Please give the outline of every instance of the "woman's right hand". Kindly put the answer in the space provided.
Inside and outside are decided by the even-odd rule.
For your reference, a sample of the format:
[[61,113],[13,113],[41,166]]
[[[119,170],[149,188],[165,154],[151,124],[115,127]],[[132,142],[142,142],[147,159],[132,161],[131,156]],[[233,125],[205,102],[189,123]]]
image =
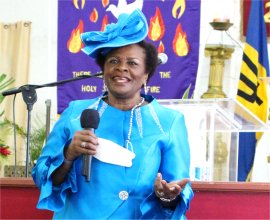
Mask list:
[[88,130],[79,130],[77,131],[76,131],[70,144],[65,150],[64,155],[66,159],[72,161],[74,160],[82,154],[94,155],[96,154],[96,150],[98,143],[98,139],[97,137],[92,131]]
[[158,198],[160,198],[172,200],[176,198],[182,191],[187,183],[191,181],[187,178],[181,179],[183,180],[178,180],[170,182],[168,182],[162,178],[162,177],[161,173],[158,173],[154,183],[155,193]]

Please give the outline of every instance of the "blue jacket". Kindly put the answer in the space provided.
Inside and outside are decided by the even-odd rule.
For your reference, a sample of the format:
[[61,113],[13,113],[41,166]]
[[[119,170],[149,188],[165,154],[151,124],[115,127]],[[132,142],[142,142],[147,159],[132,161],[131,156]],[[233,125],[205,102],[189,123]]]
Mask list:
[[87,108],[97,108],[100,115],[99,127],[95,132],[98,137],[108,139],[124,147],[130,125],[130,119],[131,111],[122,111],[109,105],[101,99],[82,100],[71,102],[68,108],[64,111],[54,127],[32,173],[33,178],[40,191],[40,197],[37,205],[38,209],[46,209],[54,211],[54,218],[65,219],[124,219],[138,219],[142,218],[153,219],[178,219],[185,218],[185,213],[193,196],[192,189],[188,183],[179,196],[179,202],[175,210],[164,208],[156,197],[154,191],[154,183],[157,173],[161,172],[164,179],[168,181],[179,180],[189,177],[190,153],[184,117],[180,112],[163,107],[151,96],[145,97],[149,104],[136,109],[134,113],[131,140],[134,152],[136,156],[131,167],[125,167],[102,162],[95,158],[92,159],[91,170],[91,179],[88,183],[82,175],[82,157],[76,159],[65,181],[58,187],[53,187],[51,176],[54,170],[62,164],[64,159],[63,150],[71,141],[76,130],[82,129],[80,125],[80,113]]

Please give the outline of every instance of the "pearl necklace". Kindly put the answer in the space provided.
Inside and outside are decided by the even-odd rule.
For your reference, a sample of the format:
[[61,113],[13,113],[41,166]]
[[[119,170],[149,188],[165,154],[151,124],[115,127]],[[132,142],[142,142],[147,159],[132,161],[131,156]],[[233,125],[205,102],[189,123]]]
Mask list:
[[129,145],[130,147],[131,152],[135,152],[133,150],[133,146],[130,140],[131,136],[132,129],[133,125],[133,118],[134,110],[139,107],[144,103],[145,99],[143,98],[142,97],[141,102],[136,105],[131,109],[131,113],[129,125],[129,130],[127,138],[125,147],[127,148],[125,149],[129,149]]
[[[131,138],[132,129],[133,125],[133,120],[134,110],[139,107],[141,107],[145,100],[146,99],[142,97],[140,102],[134,106],[131,110],[131,113],[129,125],[129,129],[126,141],[125,142],[125,147],[126,149],[130,149],[130,151],[134,153],[133,146],[130,140]],[[97,103],[100,103],[101,99],[104,99],[108,97],[107,93],[106,95],[101,96],[98,101]],[[97,104],[96,107],[97,110],[99,104]]]

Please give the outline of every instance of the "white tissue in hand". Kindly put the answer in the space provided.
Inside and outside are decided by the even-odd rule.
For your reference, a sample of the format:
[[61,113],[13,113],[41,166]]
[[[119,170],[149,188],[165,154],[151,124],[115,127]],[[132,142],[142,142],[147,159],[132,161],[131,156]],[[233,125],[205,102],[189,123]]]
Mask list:
[[119,145],[109,140],[101,138],[99,138],[98,141],[99,141],[99,145],[97,147],[97,151],[95,155],[93,155],[95,158],[103,162],[127,167],[131,167],[132,165],[132,159],[136,158],[134,153]]

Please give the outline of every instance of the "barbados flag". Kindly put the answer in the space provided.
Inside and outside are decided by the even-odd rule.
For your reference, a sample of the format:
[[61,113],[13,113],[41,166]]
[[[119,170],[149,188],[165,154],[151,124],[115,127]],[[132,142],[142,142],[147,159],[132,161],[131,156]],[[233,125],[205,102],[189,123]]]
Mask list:
[[[264,18],[264,0],[252,0],[251,3],[248,24],[247,29],[246,42],[244,47],[244,51],[239,82],[238,86],[237,99],[240,102],[254,114],[263,121],[266,122],[267,118],[268,105],[266,84],[262,83],[261,78],[269,77],[269,63],[267,47],[267,36]],[[257,142],[260,138],[262,134],[260,133],[240,133],[239,138],[238,165],[238,181],[248,181],[253,164]]]

